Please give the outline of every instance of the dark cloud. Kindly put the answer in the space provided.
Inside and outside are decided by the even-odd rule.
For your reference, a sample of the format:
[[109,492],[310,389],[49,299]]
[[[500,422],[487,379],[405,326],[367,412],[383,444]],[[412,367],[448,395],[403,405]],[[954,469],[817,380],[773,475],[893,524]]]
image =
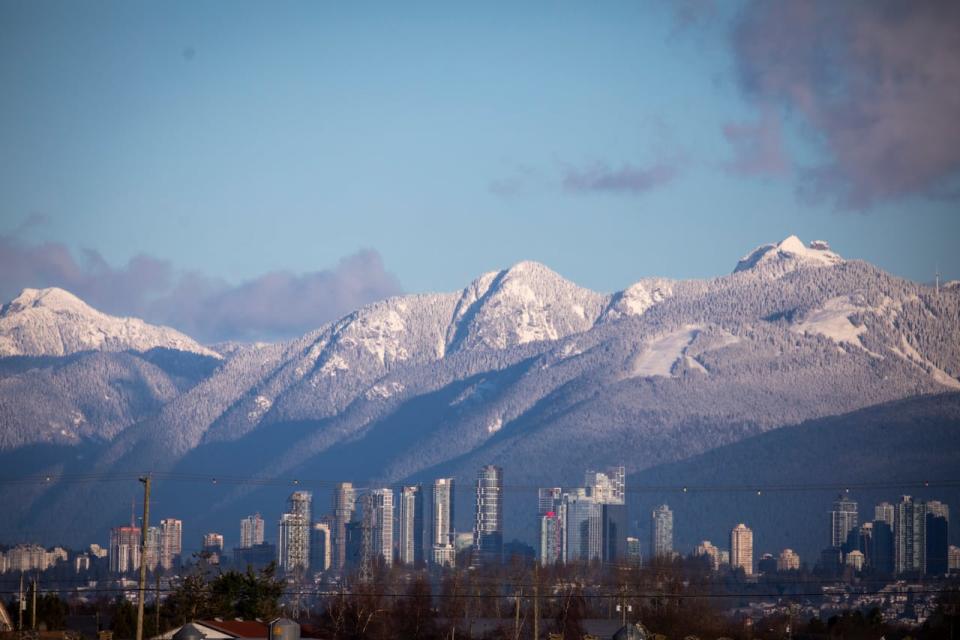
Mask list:
[[734,31],[733,42],[741,89],[764,110],[783,110],[798,117],[823,148],[827,160],[801,172],[805,194],[835,197],[845,207],[864,208],[874,202],[937,190],[960,171],[960,17],[960,3],[951,1],[799,2],[772,2],[757,0],[746,7]]
[[670,182],[677,176],[679,170],[672,164],[660,162],[648,167],[636,167],[626,164],[615,170],[602,162],[586,169],[568,168],[563,179],[563,185],[567,190],[582,192],[620,192],[640,194]]
[[150,322],[172,326],[202,341],[239,340],[267,340],[297,336],[352,311],[369,302],[400,293],[401,287],[395,276],[386,270],[378,252],[365,249],[343,259],[334,268],[301,274],[279,271],[268,273],[237,285],[195,272],[179,272],[170,262],[143,255],[136,256],[122,267],[110,266],[96,250],[85,250],[76,255],[60,242],[28,245],[15,236],[0,236],[0,297],[4,302],[14,297],[24,288],[62,287],[76,294],[93,306],[108,313],[141,317]]

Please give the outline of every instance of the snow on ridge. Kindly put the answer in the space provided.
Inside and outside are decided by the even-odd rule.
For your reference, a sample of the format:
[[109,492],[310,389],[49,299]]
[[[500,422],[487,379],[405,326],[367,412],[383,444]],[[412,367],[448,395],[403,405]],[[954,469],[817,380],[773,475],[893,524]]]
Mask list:
[[767,271],[777,274],[791,271],[801,265],[830,266],[843,262],[842,257],[830,250],[828,242],[821,240],[815,240],[807,246],[795,235],[790,235],[779,243],[761,245],[740,259],[733,273],[755,270]]
[[187,336],[171,328],[149,324],[138,318],[112,316],[94,309],[72,293],[59,288],[54,287],[45,289],[24,289],[20,295],[0,309],[0,356],[63,356],[82,351],[123,351],[127,350],[146,351],[155,348],[167,348],[222,359],[222,355],[201,345]]
[[635,283],[626,289],[614,295],[610,304],[601,317],[602,321],[618,319],[631,316],[641,316],[651,307],[673,295],[673,281],[663,278],[645,278]]

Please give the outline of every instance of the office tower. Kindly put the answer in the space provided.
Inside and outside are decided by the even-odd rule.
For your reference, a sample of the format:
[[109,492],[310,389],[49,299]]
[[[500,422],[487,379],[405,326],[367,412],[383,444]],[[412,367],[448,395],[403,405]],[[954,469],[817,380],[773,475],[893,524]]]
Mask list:
[[278,546],[278,564],[281,570],[287,573],[305,573],[309,567],[310,551],[310,530],[312,515],[312,494],[308,491],[297,491],[292,493],[288,499],[288,511],[282,514],[279,525]]
[[432,488],[430,531],[431,560],[434,564],[442,566],[454,566],[456,558],[456,535],[454,525],[454,478],[439,478],[434,481]]
[[934,500],[926,502],[926,514],[932,514],[936,517],[940,517],[949,520],[949,506],[941,501]]
[[538,516],[543,515],[548,512],[552,511],[556,511],[558,506],[562,499],[562,489],[559,487],[553,487],[549,488],[538,488]]
[[846,565],[851,567],[856,571],[860,571],[863,569],[865,562],[865,556],[860,550],[853,550],[846,554],[844,561]]
[[597,504],[625,504],[625,467],[619,466],[610,469],[605,472],[598,472],[594,470],[587,471],[585,475],[585,486],[588,494]]
[[850,537],[856,534],[857,541],[855,545],[848,541],[848,545],[851,550],[855,548],[864,553],[866,562],[868,566],[872,566],[873,536],[874,526],[874,522],[864,522],[853,532],[851,532]]
[[800,566],[800,556],[790,548],[786,548],[779,554],[777,562],[777,570],[781,572],[795,570],[799,570]]
[[833,508],[830,513],[831,519],[830,542],[830,546],[839,548],[846,545],[848,534],[858,526],[858,514],[857,503],[841,494],[833,504]]
[[401,564],[409,566],[421,566],[424,561],[424,506],[423,491],[420,485],[403,487],[400,494],[399,511],[399,545],[398,559]]
[[600,509],[601,542],[599,559],[605,563],[615,563],[623,561],[626,555],[626,529],[627,517],[625,495],[625,467],[620,466],[609,469],[605,472],[587,471],[585,475],[586,494]]
[[739,568],[743,569],[747,576],[753,574],[753,533],[751,529],[741,522],[731,531],[730,542],[730,564],[734,569]]
[[334,570],[343,571],[346,567],[347,555],[347,525],[351,522],[355,509],[356,495],[352,483],[343,482],[336,485],[333,496],[334,526],[332,534],[333,551],[332,566]]
[[665,503],[652,511],[651,518],[651,531],[650,550],[651,560],[659,558],[668,558],[672,556],[673,550],[673,513]]
[[202,547],[204,551],[218,552],[222,552],[224,545],[224,538],[222,534],[213,532],[204,534]]
[[224,543],[224,539],[222,534],[213,532],[203,535],[202,553],[210,564],[219,564],[223,553]]
[[948,552],[948,571],[952,573],[955,572],[960,571],[960,547],[953,545],[949,545]]
[[156,570],[160,563],[160,552],[162,545],[162,537],[160,527],[156,526],[152,526],[147,528],[144,553],[144,561],[149,570]]
[[886,502],[881,502],[875,506],[874,521],[879,521],[886,522],[892,530],[894,526],[895,508],[893,504]]
[[249,548],[254,546],[263,544],[264,540],[264,520],[258,512],[241,520],[240,548]]
[[562,506],[562,489],[558,487],[552,488],[539,488],[538,493],[538,561],[543,565],[548,565],[563,561],[563,528],[564,522]]
[[502,468],[494,465],[486,465],[477,473],[475,518],[474,527],[474,540],[472,562],[473,566],[481,566],[502,563],[503,535],[502,504],[503,475]]
[[109,551],[109,568],[112,573],[124,573],[139,569],[140,561],[140,538],[141,532],[140,527],[126,526],[111,528]]
[[925,527],[926,547],[925,551],[926,561],[926,575],[937,576],[945,575],[948,571],[948,528],[949,510],[947,505],[939,501],[931,501],[926,503]]
[[639,566],[642,562],[642,552],[640,539],[635,537],[626,537],[626,555],[628,564],[635,566]]
[[556,511],[549,511],[539,516],[539,533],[538,560],[541,565],[551,565],[562,561],[562,555],[563,529],[560,517]]
[[587,494],[587,489],[579,488],[564,494],[564,506],[566,513],[566,521],[564,525],[564,536],[565,562],[589,562],[593,560],[602,560],[603,552],[603,505],[596,502],[593,497]]
[[886,575],[892,575],[895,569],[894,536],[892,526],[884,520],[874,520],[873,524],[869,555],[871,566],[880,573]]
[[722,563],[721,551],[708,540],[704,540],[695,547],[694,554],[699,557],[706,557],[710,564],[712,570],[717,571]]
[[926,510],[923,502],[914,502],[911,496],[903,496],[900,502],[895,505],[893,534],[894,538],[894,552],[895,572],[899,574],[917,572],[921,573],[925,571],[926,565],[926,538],[925,534],[926,526]]
[[160,554],[160,565],[165,570],[169,570],[179,563],[182,546],[182,521],[174,518],[160,520],[161,539]]
[[325,518],[320,521],[313,524],[311,528],[310,555],[311,553],[309,565],[312,571],[316,572],[329,570],[331,566],[332,556],[332,549],[331,522]]
[[758,573],[762,575],[771,575],[777,573],[777,565],[778,559],[774,557],[770,552],[762,554],[757,563]]
[[307,526],[302,516],[294,513],[282,513],[279,523],[277,554],[277,564],[280,570],[285,573],[294,573],[298,571],[306,571],[309,566],[309,549],[304,543],[304,530]]
[[371,538],[372,546],[372,551],[374,558],[382,558],[383,565],[390,567],[393,563],[394,498],[394,493],[392,489],[386,487],[371,489],[369,504],[372,511],[369,521],[372,526]]

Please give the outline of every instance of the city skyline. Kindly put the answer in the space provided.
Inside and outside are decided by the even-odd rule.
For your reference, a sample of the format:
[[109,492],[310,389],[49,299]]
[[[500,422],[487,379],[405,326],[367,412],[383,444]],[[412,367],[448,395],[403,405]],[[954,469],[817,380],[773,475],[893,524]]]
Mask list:
[[[949,506],[938,500],[917,501],[905,494],[895,504],[884,500],[871,507],[875,519],[860,523],[858,502],[849,494],[840,493],[825,519],[830,532],[819,558],[802,557],[791,548],[773,549],[760,559],[752,528],[741,522],[730,531],[730,549],[717,548],[708,539],[687,550],[695,556],[708,556],[714,570],[727,563],[752,575],[759,560],[769,559],[781,572],[814,562],[821,567],[851,565],[858,570],[869,567],[895,575],[913,573],[946,573],[955,554],[949,540]],[[455,503],[451,477],[434,479],[428,518],[404,534],[404,518],[415,523],[419,485],[401,487],[396,504],[392,487],[355,488],[352,483],[338,483],[338,491],[355,504],[359,496],[363,505],[359,513],[353,510],[344,528],[346,538],[339,542],[331,523],[336,519],[333,513],[314,519],[311,514],[311,491],[294,491],[287,500],[288,510],[281,518],[277,545],[260,544],[277,555],[260,560],[275,560],[282,571],[292,574],[316,568],[317,561],[330,570],[332,550],[337,543],[349,550],[353,526],[370,527],[371,543],[369,553],[353,543],[353,553],[338,570],[357,565],[359,555],[370,553],[390,566],[394,560],[412,567],[452,565],[459,549],[451,518]],[[541,564],[584,561],[625,562],[630,557],[628,529],[607,524],[627,521],[626,513],[606,513],[607,508],[627,507],[621,466],[607,472],[588,471],[585,476],[588,487],[572,488],[551,487],[538,489],[530,511],[537,516],[539,534],[530,554]],[[504,529],[510,526],[497,513],[498,496],[503,492],[502,475],[491,465],[478,470],[471,551],[471,565],[503,562]],[[180,562],[182,520],[165,517],[147,539],[147,565],[169,571]],[[126,525],[113,528],[107,550],[112,572],[121,573],[139,565],[140,527]],[[673,557],[673,511],[663,503],[651,513],[649,562]],[[224,536],[216,531],[203,534],[202,551],[218,557],[224,553]],[[300,527],[306,522],[308,543],[317,540],[323,547],[314,554],[308,546],[290,552],[291,543],[301,544],[299,534],[291,537],[290,526]],[[478,546],[482,525],[501,547],[500,553]],[[258,514],[241,519],[239,528],[243,537],[261,520]],[[427,553],[412,561],[403,560],[403,541],[408,548]],[[622,544],[609,539],[610,534],[622,538]],[[405,494],[412,506],[404,507]],[[892,512],[893,528],[887,522]],[[334,499],[334,513],[340,502]]]

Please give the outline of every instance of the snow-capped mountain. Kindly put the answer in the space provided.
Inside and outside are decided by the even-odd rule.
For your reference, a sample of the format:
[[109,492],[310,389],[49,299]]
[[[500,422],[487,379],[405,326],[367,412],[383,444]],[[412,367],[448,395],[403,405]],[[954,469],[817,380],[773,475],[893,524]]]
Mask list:
[[24,289],[18,297],[0,308],[0,356],[64,356],[83,351],[147,351],[154,348],[164,348],[216,357],[220,356],[185,335],[167,327],[154,326],[135,318],[119,318],[97,311],[72,294],[60,288],[41,289]]
[[[0,467],[18,473],[98,472],[136,469],[229,475],[252,474],[379,482],[424,481],[441,474],[469,480],[477,467],[491,462],[503,465],[511,484],[578,483],[584,469],[622,461],[634,473],[782,427],[916,396],[945,393],[960,388],[960,288],[914,284],[857,260],[844,260],[821,241],[807,246],[792,237],[750,252],[731,274],[700,282],[645,278],[621,292],[603,295],[578,286],[540,264],[528,262],[482,275],[459,292],[402,296],[376,302],[290,342],[231,347],[222,360],[196,349],[114,353],[96,352],[30,363],[0,359]],[[78,538],[101,536],[123,506],[123,487],[53,484],[13,497],[0,493],[16,527],[44,530],[49,512],[76,526]],[[223,487],[166,493],[158,482],[159,496],[191,527],[214,527],[219,519],[283,506],[266,488]],[[72,336],[74,318],[62,313],[51,322]],[[42,513],[30,507],[36,500],[48,506]],[[508,495],[508,510],[523,506]]]
[[776,244],[767,244],[759,247],[740,259],[734,271],[738,272],[750,270],[773,275],[781,275],[786,272],[791,271],[801,266],[832,266],[840,263],[844,260],[837,254],[831,251],[829,245],[826,241],[814,240],[806,247],[797,236],[793,235]]

